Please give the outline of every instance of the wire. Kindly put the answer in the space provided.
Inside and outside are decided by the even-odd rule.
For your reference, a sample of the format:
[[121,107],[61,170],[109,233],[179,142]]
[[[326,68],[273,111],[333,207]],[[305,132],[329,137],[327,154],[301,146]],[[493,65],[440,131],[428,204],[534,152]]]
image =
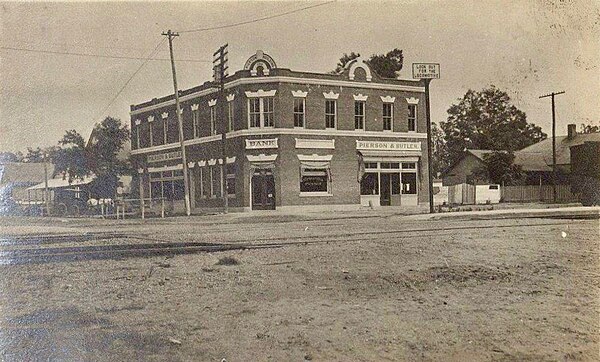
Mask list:
[[[6,47],[2,46],[0,49],[9,50],[30,52],[51,54],[64,55],[72,55],[77,56],[92,57],[114,59],[142,60],[163,61],[171,61],[167,58],[154,58],[150,59],[141,57],[121,56],[115,56],[96,54],[79,53],[69,52],[64,52],[48,50],[44,50],[24,48]],[[177,61],[182,62],[213,63],[207,60],[191,59],[176,59]]]
[[235,27],[248,24],[267,20],[299,12],[313,8],[333,3],[336,1],[327,1],[329,2],[322,3],[301,8],[273,15],[255,19],[226,25],[203,28],[200,28],[188,30],[178,31],[178,33],[187,33],[208,31],[228,28]]
[[145,60],[129,78],[116,94],[110,101],[106,107],[100,112],[98,118],[102,117],[103,114],[111,107],[113,103],[119,96],[127,86],[132,80],[139,72],[152,58],[167,39],[168,38],[163,38],[153,50],[148,57],[144,58]]

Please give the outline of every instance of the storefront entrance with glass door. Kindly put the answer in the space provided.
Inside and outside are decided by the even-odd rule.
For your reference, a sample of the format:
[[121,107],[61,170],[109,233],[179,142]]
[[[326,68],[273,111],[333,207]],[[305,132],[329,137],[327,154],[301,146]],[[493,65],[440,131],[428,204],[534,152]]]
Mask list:
[[272,169],[264,168],[254,169],[251,181],[251,192],[252,210],[275,210],[275,181]]
[[362,177],[361,182],[361,205],[366,206],[416,206],[418,203],[417,162],[364,162],[365,172]]

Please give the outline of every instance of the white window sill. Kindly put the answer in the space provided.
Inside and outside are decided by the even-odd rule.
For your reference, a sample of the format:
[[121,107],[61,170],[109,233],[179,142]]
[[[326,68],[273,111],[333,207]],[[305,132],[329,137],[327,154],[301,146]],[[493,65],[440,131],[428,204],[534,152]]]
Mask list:
[[299,126],[295,126],[292,128],[297,129],[305,129],[305,127]]
[[332,197],[333,195],[332,193],[324,192],[302,192],[298,195],[301,197]]
[[410,130],[408,131],[406,132],[408,133],[419,133],[415,130]]
[[393,130],[383,130],[384,133],[393,133]]
[[337,130],[337,128],[330,128],[326,127],[325,130],[334,131],[332,130]]

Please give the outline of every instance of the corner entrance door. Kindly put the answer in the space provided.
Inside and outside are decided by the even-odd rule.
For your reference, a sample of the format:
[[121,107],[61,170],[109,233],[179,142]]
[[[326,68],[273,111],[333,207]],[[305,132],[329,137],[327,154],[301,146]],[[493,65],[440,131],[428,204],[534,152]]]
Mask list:
[[265,169],[259,169],[261,170],[256,170],[252,178],[252,210],[275,210],[275,186],[274,177],[271,170]]
[[380,205],[383,206],[390,206],[391,204],[391,195],[390,178],[390,174],[386,173],[380,173]]

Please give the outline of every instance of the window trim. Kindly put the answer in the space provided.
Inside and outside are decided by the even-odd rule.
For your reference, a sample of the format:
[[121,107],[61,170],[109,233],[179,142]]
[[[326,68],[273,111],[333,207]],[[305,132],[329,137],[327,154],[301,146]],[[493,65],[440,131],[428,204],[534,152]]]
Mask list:
[[[417,133],[418,131],[418,127],[417,122],[418,118],[417,113],[417,104],[408,104],[408,108],[407,121],[408,132],[412,132]],[[410,129],[411,120],[414,121],[414,129]],[[411,117],[410,113],[412,108],[413,110],[414,108],[414,117]]]
[[[265,115],[270,113],[271,117],[271,121],[274,121],[274,108],[275,102],[273,96],[267,96],[263,97],[247,97],[248,129],[267,128],[274,128],[274,122],[270,125],[265,125]],[[251,112],[251,101],[256,101],[257,99],[259,102],[259,112]],[[252,115],[258,114],[259,116],[259,126],[252,126]],[[265,108],[266,100],[270,100],[272,103],[271,112],[265,112],[266,106]]]
[[[306,128],[306,105],[305,98],[301,97],[294,97],[293,112],[294,124],[294,128]],[[297,100],[301,102],[302,112],[296,112],[296,104]],[[300,126],[296,125],[296,117],[297,115],[302,117],[302,125]]]
[[216,105],[213,105],[209,107],[210,111],[210,126],[211,128],[210,133],[211,135],[215,135],[217,134],[216,125]]
[[[365,131],[366,129],[366,101],[364,100],[355,100],[354,105],[355,105],[354,114],[355,125],[354,130],[361,131]],[[357,128],[357,119],[358,117],[362,117],[362,128]],[[362,105],[362,115],[357,115],[357,108],[356,108],[358,104]]]
[[[326,99],[325,102],[325,129],[329,130],[333,130],[337,129],[337,99]],[[328,127],[327,120],[327,116],[333,116],[333,126],[335,127]],[[328,102],[332,102],[333,106],[333,113],[327,113],[327,104]]]
[[[384,102],[382,106],[382,120],[383,124],[382,124],[384,133],[385,132],[393,132],[394,126],[394,103],[390,102]],[[389,116],[385,116],[385,110],[386,106],[390,106],[390,112]],[[386,119],[388,119],[389,117],[390,128],[388,129],[385,128],[386,123]]]

